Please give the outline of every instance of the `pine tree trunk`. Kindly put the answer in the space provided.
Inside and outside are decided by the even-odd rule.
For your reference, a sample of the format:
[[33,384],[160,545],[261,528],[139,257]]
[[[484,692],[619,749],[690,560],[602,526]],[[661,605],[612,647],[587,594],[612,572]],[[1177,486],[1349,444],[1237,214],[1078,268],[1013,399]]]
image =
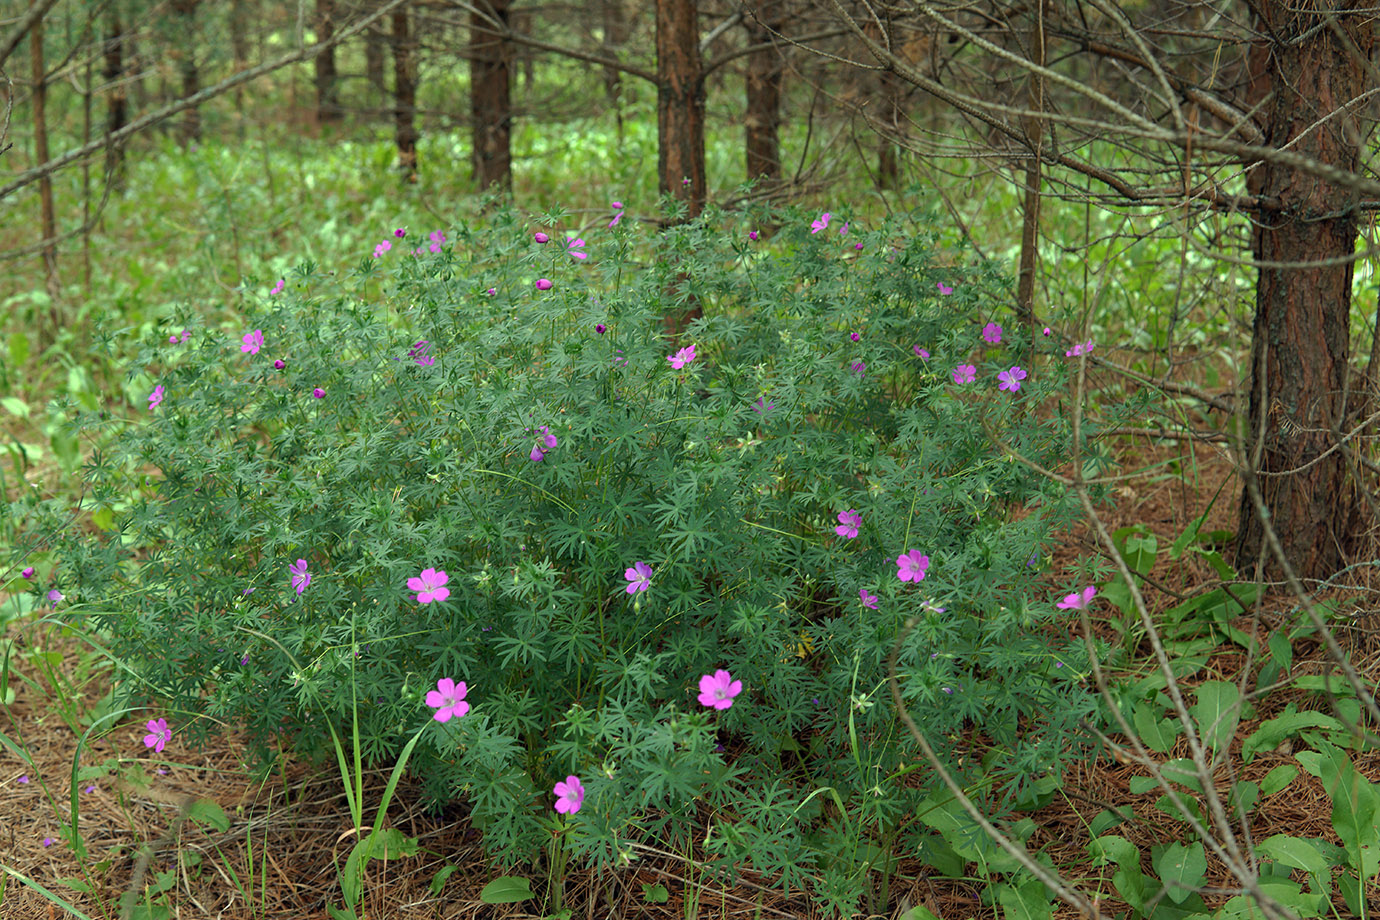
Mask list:
[[[317,105],[316,118],[318,124],[338,122],[343,117],[338,95],[338,76],[336,67],[335,46],[333,45],[319,52],[314,58],[314,73]],[[317,42],[329,41],[334,36],[335,0],[316,0],[315,14]]]
[[[1296,268],[1260,267],[1258,279],[1252,357],[1248,461],[1256,470],[1269,518],[1291,564],[1303,578],[1322,578],[1336,573],[1348,560],[1365,528],[1356,483],[1348,473],[1347,450],[1333,449],[1357,409],[1359,393],[1346,398],[1352,270],[1357,232],[1356,193],[1282,164],[1266,161],[1257,166],[1259,194],[1280,201],[1281,208],[1259,213],[1255,255],[1264,262],[1338,261],[1334,264]],[[1269,87],[1267,143],[1353,172],[1358,168],[1359,138],[1355,117],[1344,109],[1367,90],[1365,71],[1356,59],[1369,60],[1375,42],[1369,16],[1312,0],[1295,3],[1271,0],[1257,8],[1264,20],[1261,32],[1274,42],[1264,71]],[[1249,494],[1243,492],[1237,541],[1238,567],[1252,573],[1264,541],[1262,521]],[[1266,550],[1264,575],[1278,578],[1282,571]],[[1260,445],[1259,463],[1250,455]]]
[[[200,74],[195,54],[196,50],[197,24],[196,12],[199,0],[172,0],[172,10],[178,18],[180,34],[178,69],[181,80],[181,98],[189,98],[200,91]],[[184,110],[180,138],[185,145],[200,140],[201,126],[199,108],[193,105]]]
[[[780,53],[774,46],[749,53],[745,81],[746,105],[745,131],[746,178],[759,180],[768,188],[779,185],[782,178],[779,141],[780,108],[784,67]],[[781,30],[784,8],[783,0],[763,0],[750,13],[746,23],[749,45],[771,43],[774,34]]]
[[656,36],[658,87],[659,191],[686,202],[688,217],[694,218],[702,211],[706,198],[705,144],[704,134],[705,100],[699,48],[697,0],[656,0]]
[[[41,253],[51,305],[51,314],[54,335],[60,329],[62,322],[59,304],[60,286],[57,271],[56,225],[51,175],[46,174],[39,179],[41,237],[44,242]],[[36,165],[46,164],[50,157],[46,119],[47,89],[44,48],[44,22],[40,17],[31,28],[31,71],[33,86],[34,161]]]
[[[111,14],[107,41],[104,48],[104,58],[102,76],[108,85],[106,130],[108,135],[118,132],[128,123],[128,98],[123,84],[124,74],[123,49],[124,41],[118,10]],[[110,145],[107,164],[108,180],[114,188],[122,188],[124,175],[124,144]]]
[[[622,0],[603,0],[602,5],[604,33],[604,43],[603,52],[610,57],[617,57],[630,35],[630,21]],[[624,86],[621,72],[615,68],[605,66],[603,73],[606,96],[615,116],[618,140],[620,147],[624,141]]]
[[505,28],[508,24],[510,0],[483,0],[471,14],[471,105],[473,140],[473,174],[476,188],[483,192],[496,184],[503,191],[511,191],[511,161],[510,44],[494,31],[495,20]]
[[395,135],[399,158],[399,167],[405,182],[414,183],[418,180],[418,167],[416,146],[419,135],[415,123],[416,107],[416,91],[412,41],[410,35],[408,13],[404,6],[391,13],[394,62],[394,101]]

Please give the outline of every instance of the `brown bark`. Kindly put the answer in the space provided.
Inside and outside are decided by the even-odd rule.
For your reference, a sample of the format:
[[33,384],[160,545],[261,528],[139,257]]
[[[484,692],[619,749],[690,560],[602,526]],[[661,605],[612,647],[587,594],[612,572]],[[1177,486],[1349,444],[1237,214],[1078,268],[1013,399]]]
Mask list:
[[[622,0],[602,0],[604,40],[603,54],[615,59],[630,35],[630,21]],[[607,99],[615,115],[618,138],[620,147],[624,140],[623,87],[622,74],[618,69],[604,66],[603,75]]]
[[[33,23],[30,33],[31,49],[31,72],[33,84],[34,153],[35,163],[45,163],[50,158],[46,120],[46,106],[47,88],[44,57],[44,22],[40,19]],[[45,175],[39,181],[41,235],[46,242],[41,251],[48,291],[51,303],[51,314],[55,335],[62,323],[58,302],[60,287],[57,271],[56,227],[51,176]]]
[[693,218],[701,212],[706,200],[705,142],[704,134],[705,102],[699,47],[697,0],[656,0],[656,34],[658,93],[659,186],[661,193],[685,202],[688,217]]
[[505,191],[511,190],[511,128],[510,77],[511,45],[495,32],[495,21],[505,28],[508,24],[510,0],[483,0],[471,14],[471,106],[473,141],[473,172],[476,189],[483,191],[495,185]]
[[[768,187],[780,184],[782,178],[779,140],[780,108],[784,67],[780,51],[772,47],[752,52],[748,57],[745,81],[746,105],[745,132],[746,176],[748,180],[760,179]],[[784,15],[784,0],[763,0],[749,14],[746,24],[749,45],[767,44],[781,28]]]
[[[239,73],[248,68],[249,48],[247,37],[247,25],[249,18],[245,0],[232,0],[229,18],[229,34],[234,72]],[[234,106],[237,113],[243,116],[243,105],[244,95],[242,87],[237,87],[234,92]],[[243,119],[240,123],[241,138],[243,135]]]
[[[314,78],[316,93],[316,119],[318,124],[337,122],[343,117],[338,95],[338,77],[335,54],[335,46],[331,45],[317,54],[314,61]],[[334,33],[335,5],[333,0],[316,0],[315,13],[315,23],[318,42],[330,41]]]
[[[1250,418],[1252,439],[1246,460],[1257,469],[1270,520],[1292,565],[1304,578],[1321,578],[1336,573],[1356,547],[1363,521],[1345,449],[1333,449],[1351,414],[1344,393],[1349,365],[1349,326],[1352,262],[1331,265],[1259,269],[1253,343]],[[1365,71],[1356,54],[1368,61],[1375,41],[1368,17],[1313,0],[1294,5],[1273,0],[1258,7],[1271,42],[1267,74],[1271,92],[1266,143],[1351,171],[1358,169],[1359,133],[1352,113],[1334,114],[1366,90]],[[1261,192],[1284,203],[1281,212],[1258,215],[1257,257],[1266,262],[1309,262],[1353,255],[1357,236],[1357,194],[1279,163],[1265,162],[1255,167]],[[1264,539],[1262,523],[1249,496],[1242,496],[1237,547],[1239,568],[1253,569]],[[1265,575],[1278,578],[1282,571],[1266,553]],[[1251,454],[1259,446],[1258,465]]]
[[[199,0],[172,0],[172,9],[178,20],[180,43],[178,51],[178,69],[181,81],[181,98],[188,98],[200,91],[200,74],[195,55],[196,47],[196,13]],[[201,127],[198,106],[189,106],[184,112],[181,130],[181,139],[184,145],[199,140]]]
[[[366,77],[375,94],[375,104],[380,111],[386,108],[387,92],[385,70],[385,50],[383,33],[378,27],[370,26],[365,35],[365,61]],[[374,0],[365,5],[366,12],[375,8]]]
[[[1045,127],[1042,121],[1034,116],[1025,119],[1023,127],[1029,151],[1024,170],[1023,220],[1017,291],[1017,314],[1020,321],[1026,324],[1029,330],[1031,346],[1030,357],[1034,357],[1033,343],[1039,341],[1034,314],[1034,294],[1038,260],[1038,245],[1042,174],[1041,154]],[[1031,31],[1030,61],[1042,67],[1046,64],[1044,25],[1041,8],[1037,8],[1037,19]],[[1029,106],[1032,111],[1042,111],[1044,107],[1044,93],[1043,80],[1038,74],[1031,72],[1028,86]]]
[[[122,129],[128,123],[128,99],[124,85],[123,36],[118,11],[114,11],[110,17],[108,38],[104,48],[104,57],[102,75],[108,87],[107,98],[106,134],[110,135]],[[115,188],[123,187],[124,148],[122,144],[113,144],[109,150],[107,167],[110,181]]]
[[413,62],[413,49],[407,9],[403,7],[391,13],[393,51],[394,57],[394,101],[395,135],[399,158],[399,167],[405,182],[416,183],[418,170],[416,146],[418,134],[415,122],[416,108],[416,97],[415,72]]

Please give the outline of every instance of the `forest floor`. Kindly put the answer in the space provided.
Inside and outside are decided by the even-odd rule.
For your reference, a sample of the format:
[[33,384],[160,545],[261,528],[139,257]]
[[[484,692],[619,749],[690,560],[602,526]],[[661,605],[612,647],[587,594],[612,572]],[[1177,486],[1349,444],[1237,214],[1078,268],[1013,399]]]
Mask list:
[[[0,863],[46,887],[94,918],[117,917],[120,893],[164,891],[152,901],[169,905],[173,917],[328,919],[326,904],[340,904],[338,872],[355,840],[339,775],[298,764],[260,785],[245,771],[243,740],[233,733],[214,738],[201,750],[190,750],[175,739],[162,756],[173,763],[165,775],[130,767],[143,756],[142,727],[130,723],[96,741],[83,741],[84,711],[108,692],[108,668],[98,667],[89,649],[54,629],[23,621],[10,631],[19,644],[11,658],[18,699],[0,718],[0,731],[30,752],[34,764],[26,767],[13,750],[0,749]],[[436,816],[420,808],[419,784],[403,779],[387,822],[420,842],[416,857],[374,863],[367,876],[359,915],[374,918],[496,918],[533,916],[534,903],[482,904],[479,891],[501,871],[487,862],[461,803]],[[571,917],[816,917],[820,911],[803,892],[785,893],[769,879],[746,874],[729,886],[708,881],[702,854],[672,854],[643,849],[628,869],[601,874],[573,869],[564,888]],[[1103,752],[1096,760],[1071,766],[1051,803],[1031,815],[1038,826],[1027,847],[1047,852],[1060,872],[1100,900],[1103,916],[1126,915],[1110,880],[1116,866],[1094,866],[1088,854],[1091,820],[1106,807],[1127,807],[1137,817],[1115,829],[1140,850],[1148,873],[1152,845],[1185,839],[1185,825],[1157,809],[1158,789],[1135,795],[1130,781],[1146,771]],[[1112,507],[1102,509],[1108,529],[1142,523],[1165,548],[1206,510],[1202,531],[1233,530],[1240,489],[1225,453],[1212,444],[1187,441],[1140,442],[1122,449],[1122,468],[1146,471],[1119,484]],[[981,902],[981,880],[938,879],[917,860],[901,859],[892,882],[890,904],[875,916],[899,917],[918,904],[942,918],[996,917],[996,909]],[[1284,792],[1262,798],[1249,826],[1254,841],[1279,833],[1337,841],[1324,788],[1303,770]],[[1213,578],[1210,568],[1160,552],[1150,578],[1152,611],[1165,609]],[[1380,677],[1380,624],[1358,620],[1335,632],[1357,668],[1373,685]],[[1223,642],[1200,670],[1183,681],[1186,690],[1203,680],[1245,681],[1256,667],[1239,645]],[[10,877],[0,899],[0,920],[31,920],[62,915],[47,898]],[[1242,719],[1233,747],[1291,701],[1306,709],[1328,704],[1287,687],[1263,699],[1249,719]],[[1288,744],[1254,758],[1233,778],[1224,766],[1217,777],[1224,792],[1234,778],[1258,781],[1271,768],[1292,759]],[[1246,631],[1276,628],[1295,606],[1292,597],[1271,595],[1256,615],[1233,624]],[[225,833],[180,818],[188,803],[200,797],[217,801],[231,821]],[[1321,643],[1303,638],[1294,644],[1294,674],[1329,671]],[[1089,532],[1079,532],[1056,553],[1052,573],[1097,549]],[[60,818],[76,811],[87,865],[60,832]],[[1206,886],[1227,890],[1234,885],[1224,865],[1210,856]],[[1380,780],[1380,754],[1362,752],[1353,758],[1362,775]],[[382,770],[367,777],[365,803],[378,803],[387,777]],[[538,896],[546,889],[543,870],[518,867],[511,873],[530,877]],[[1182,470],[1197,469],[1196,483],[1167,471],[1174,457]],[[458,867],[434,893],[431,881],[447,864]],[[1055,903],[1055,917],[1075,917],[1073,909]],[[1206,897],[1209,908],[1223,903],[1231,892]],[[1183,736],[1168,758],[1188,755]],[[73,793],[78,749],[82,771]],[[1110,629],[1109,620],[1097,619],[1095,629]]]

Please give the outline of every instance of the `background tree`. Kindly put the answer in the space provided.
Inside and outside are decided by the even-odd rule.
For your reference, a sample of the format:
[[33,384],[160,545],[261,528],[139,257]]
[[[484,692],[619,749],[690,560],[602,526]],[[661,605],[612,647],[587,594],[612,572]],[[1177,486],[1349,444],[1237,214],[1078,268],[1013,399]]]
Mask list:
[[509,0],[481,0],[470,12],[472,43],[470,52],[473,165],[475,187],[482,191],[496,185],[503,190],[511,191],[511,150],[512,110],[510,94],[510,72],[511,46],[505,38],[509,25]]

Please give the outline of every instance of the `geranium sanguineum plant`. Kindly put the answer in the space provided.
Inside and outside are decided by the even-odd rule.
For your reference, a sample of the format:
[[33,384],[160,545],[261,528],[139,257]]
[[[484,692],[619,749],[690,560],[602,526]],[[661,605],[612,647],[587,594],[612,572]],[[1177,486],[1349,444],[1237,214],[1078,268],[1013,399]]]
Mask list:
[[1065,596],[1063,600],[1056,604],[1057,609],[1072,610],[1088,609],[1097,591],[1096,586],[1090,585],[1080,591]]
[[437,711],[433,715],[434,720],[445,723],[453,717],[463,717],[470,711],[470,704],[465,700],[468,690],[467,684],[463,681],[457,682],[450,678],[442,678],[437,681],[436,689],[426,693],[426,704]]
[[902,582],[912,581],[917,582],[925,578],[930,562],[929,556],[921,553],[918,549],[907,552],[897,557],[896,564],[898,568],[897,575]]
[[422,569],[419,575],[408,579],[407,584],[408,589],[417,593],[416,600],[420,605],[448,600],[451,591],[445,586],[449,580],[448,574],[443,570],[432,568]]
[[700,678],[698,701],[704,706],[719,710],[726,710],[732,706],[734,699],[742,692],[742,682],[734,679],[729,671],[721,669]]
[[145,724],[148,732],[143,739],[144,746],[152,749],[157,753],[162,753],[167,742],[171,740],[172,732],[164,718],[150,720]]
[[629,595],[639,592],[644,592],[648,589],[653,569],[646,563],[638,560],[633,566],[626,569],[625,577],[628,582],[626,591]]
[[578,777],[569,774],[564,780],[555,784],[553,792],[556,797],[554,808],[556,812],[564,814],[575,814],[581,809],[585,795],[585,791]]

